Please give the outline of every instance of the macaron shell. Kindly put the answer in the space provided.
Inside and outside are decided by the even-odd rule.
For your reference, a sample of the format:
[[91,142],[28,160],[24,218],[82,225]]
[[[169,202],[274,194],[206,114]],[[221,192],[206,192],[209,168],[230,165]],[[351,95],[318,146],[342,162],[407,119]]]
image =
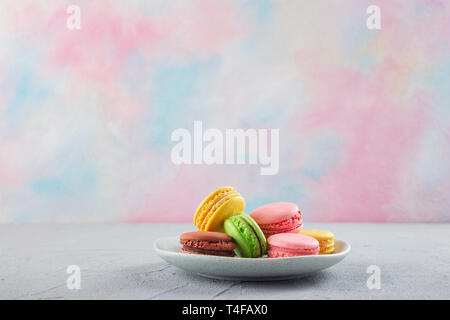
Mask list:
[[292,233],[296,233],[300,231],[302,229],[303,225],[301,220],[301,216],[300,214],[297,216],[295,216],[290,219],[283,221],[279,223],[269,224],[261,224],[260,226],[264,233],[266,237],[279,233],[286,233],[284,232]]
[[256,245],[251,244],[254,242],[249,241],[250,236],[239,230],[239,226],[236,226],[234,222],[230,221],[228,218],[224,223],[224,228],[225,232],[233,238],[237,244],[235,251],[236,255],[240,257],[251,257],[254,253]]
[[218,241],[232,241],[231,237],[224,233],[218,232],[210,232],[192,231],[194,232],[189,232],[183,233],[180,237],[180,241],[185,240],[191,240],[196,241],[194,240],[205,241],[209,241],[213,242]]
[[212,192],[201,202],[196,211],[194,215],[194,224],[199,228],[204,219],[213,206],[221,199],[230,194],[237,193],[237,191],[232,187],[227,186],[223,187],[217,189]]
[[312,229],[310,230],[303,230],[297,233],[313,237],[314,238],[319,241],[320,249],[320,254],[329,254],[334,252],[334,235],[332,232],[323,230]]
[[260,247],[260,252],[258,252],[258,255],[261,256],[267,253],[267,241],[265,236],[263,232],[260,228],[258,224],[248,215],[244,213],[240,213],[242,214],[235,215],[236,219],[240,219],[244,220],[254,233],[256,236],[259,243],[258,243]]
[[198,231],[194,232],[188,232],[181,235],[179,241],[182,246],[179,251],[183,253],[206,255],[225,256],[234,256],[235,243],[233,242],[231,237],[223,233],[215,232],[211,232]]
[[303,230],[298,233],[302,234],[307,235],[312,237],[316,239],[320,242],[323,241],[327,241],[332,240],[334,239],[334,235],[332,232],[323,230],[311,229],[309,230]]
[[268,238],[268,247],[269,245],[268,255],[270,258],[283,257],[297,256],[306,255],[317,255],[319,252],[319,242],[315,239],[311,237],[305,235],[293,233],[282,233],[273,235]]
[[270,246],[282,247],[288,249],[313,249],[319,247],[319,242],[312,237],[300,234],[292,233],[280,233],[269,237],[268,242]]
[[[242,257],[251,258],[255,258],[259,257],[263,255],[267,247],[266,240],[262,232],[258,233],[254,226],[247,221],[252,219],[245,214],[239,214],[234,216],[233,216],[225,221],[224,226],[225,232],[232,237],[236,244],[236,248],[235,251],[238,256]],[[244,218],[245,219],[239,218],[241,216],[247,216],[248,220]]]
[[190,232],[182,234],[179,241],[183,246],[195,248],[200,249],[211,250],[228,251],[232,251],[235,249],[235,245],[231,237],[224,233],[216,232],[209,232],[198,231],[194,232]]
[[319,253],[319,249],[303,250],[288,250],[284,248],[271,247],[268,251],[268,257],[271,258],[281,258],[288,257],[301,256],[314,255],[318,255]]
[[224,221],[230,217],[238,213],[243,211],[245,207],[245,200],[240,195],[232,196],[221,203],[210,212],[205,219],[201,226],[201,230],[205,231],[209,231],[224,232]]
[[302,221],[302,215],[296,204],[288,202],[279,202],[265,205],[254,210],[250,215],[259,225],[266,237],[279,233],[283,233],[287,232],[291,233],[295,233],[301,230],[303,226]]
[[293,216],[298,215],[299,209],[297,205],[293,203],[289,202],[279,202],[267,204],[256,209],[249,214],[259,225],[270,224],[278,223],[289,219]]

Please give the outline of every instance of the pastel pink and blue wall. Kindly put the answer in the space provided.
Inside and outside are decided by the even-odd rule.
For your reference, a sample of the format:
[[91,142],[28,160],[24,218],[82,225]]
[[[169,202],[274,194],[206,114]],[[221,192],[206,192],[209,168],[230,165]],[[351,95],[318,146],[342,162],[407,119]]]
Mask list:
[[[246,197],[248,210],[271,201],[292,201],[298,203],[308,221],[450,221],[450,2],[435,0],[347,1],[203,0],[147,0],[95,1],[1,0],[0,5],[0,223],[118,221],[181,222],[190,221],[198,203],[212,190],[223,185],[233,185]],[[171,132],[178,128],[191,128],[195,119],[210,128],[280,128],[280,169],[276,176],[260,176],[258,167],[247,165],[212,166],[202,165],[175,165],[170,161]],[[366,9],[371,3],[381,6],[382,30],[368,30]],[[67,7],[73,3],[81,8],[81,30],[70,30],[66,27]]]

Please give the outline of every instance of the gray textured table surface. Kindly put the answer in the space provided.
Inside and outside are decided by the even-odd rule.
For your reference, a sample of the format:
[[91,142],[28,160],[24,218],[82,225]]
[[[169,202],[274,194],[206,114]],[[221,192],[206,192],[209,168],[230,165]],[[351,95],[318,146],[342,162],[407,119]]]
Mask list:
[[[450,224],[310,224],[307,228],[320,228],[332,230],[338,238],[350,241],[353,250],[348,257],[334,267],[301,279],[270,282],[246,282],[211,280],[188,273],[167,264],[156,255],[152,248],[153,241],[160,236],[175,235],[194,229],[191,224],[102,224],[80,225],[0,225],[0,299],[347,299],[389,299],[402,298],[406,299],[427,298],[450,299],[450,251],[449,246]],[[81,270],[81,289],[69,290],[66,284],[68,265],[78,265]],[[379,266],[381,273],[381,288],[369,290],[366,284],[369,276],[366,269],[372,265]]]

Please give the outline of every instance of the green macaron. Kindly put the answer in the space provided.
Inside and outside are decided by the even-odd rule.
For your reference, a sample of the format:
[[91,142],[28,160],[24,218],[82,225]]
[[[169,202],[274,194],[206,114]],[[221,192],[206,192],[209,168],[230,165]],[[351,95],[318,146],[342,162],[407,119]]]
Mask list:
[[224,225],[225,233],[232,237],[236,245],[235,253],[240,257],[251,258],[255,258],[263,256],[267,251],[267,242],[263,232],[261,230],[257,223],[248,215],[244,213],[239,213],[225,220]]

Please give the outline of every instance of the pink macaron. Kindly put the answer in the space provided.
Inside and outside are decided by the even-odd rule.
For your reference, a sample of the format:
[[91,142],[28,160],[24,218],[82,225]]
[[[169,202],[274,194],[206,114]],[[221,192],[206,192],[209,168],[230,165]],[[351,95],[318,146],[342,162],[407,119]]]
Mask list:
[[262,206],[254,210],[250,215],[258,224],[266,237],[268,237],[274,234],[287,232],[294,233],[300,231],[303,226],[302,221],[302,215],[297,205],[289,202],[279,202],[277,203],[273,203]]
[[291,233],[281,233],[273,235],[268,238],[268,257],[271,258],[289,257],[296,256],[314,255],[318,255],[320,250],[319,243],[316,239],[306,235]]

